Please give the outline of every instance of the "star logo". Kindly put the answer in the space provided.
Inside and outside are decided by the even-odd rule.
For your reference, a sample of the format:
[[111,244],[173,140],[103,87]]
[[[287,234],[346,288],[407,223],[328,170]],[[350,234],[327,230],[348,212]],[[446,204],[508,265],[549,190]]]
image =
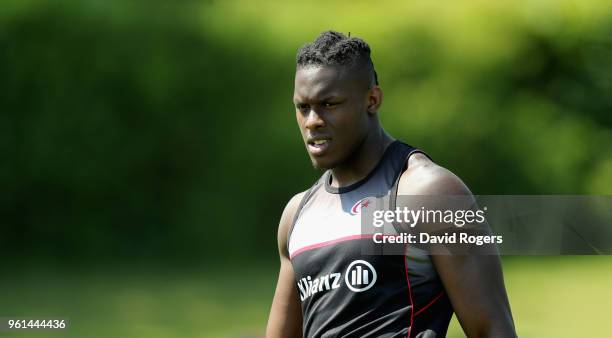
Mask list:
[[371,203],[371,201],[367,198],[365,198],[358,201],[354,204],[350,210],[351,215],[355,215],[360,214],[362,208],[367,208]]

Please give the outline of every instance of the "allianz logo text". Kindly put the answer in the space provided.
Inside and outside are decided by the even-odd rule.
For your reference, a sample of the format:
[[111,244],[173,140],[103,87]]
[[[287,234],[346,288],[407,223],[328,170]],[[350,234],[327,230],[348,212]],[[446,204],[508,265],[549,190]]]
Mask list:
[[[348,265],[344,275],[344,282],[349,289],[354,292],[362,292],[368,290],[376,283],[377,277],[376,271],[370,263],[364,260],[356,260]],[[297,283],[300,293],[300,299],[303,301],[316,293],[329,291],[341,287],[342,276],[341,273],[336,272],[313,278],[309,276],[301,278]]]

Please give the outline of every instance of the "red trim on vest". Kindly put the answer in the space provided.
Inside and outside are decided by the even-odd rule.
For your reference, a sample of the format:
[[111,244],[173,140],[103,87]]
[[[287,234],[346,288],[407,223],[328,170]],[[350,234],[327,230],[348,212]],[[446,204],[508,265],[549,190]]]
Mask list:
[[360,234],[356,235],[347,236],[335,239],[314,244],[308,245],[297,250],[292,254],[290,255],[290,259],[291,259],[303,252],[314,249],[335,244],[341,242],[361,239],[368,238],[372,238],[374,234]]

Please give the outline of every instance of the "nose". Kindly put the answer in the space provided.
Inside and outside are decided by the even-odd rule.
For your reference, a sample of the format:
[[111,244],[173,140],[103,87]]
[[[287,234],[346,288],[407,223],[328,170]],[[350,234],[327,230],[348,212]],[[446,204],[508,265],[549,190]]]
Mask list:
[[323,127],[325,123],[318,113],[314,109],[310,109],[306,117],[305,126],[307,129],[312,130]]

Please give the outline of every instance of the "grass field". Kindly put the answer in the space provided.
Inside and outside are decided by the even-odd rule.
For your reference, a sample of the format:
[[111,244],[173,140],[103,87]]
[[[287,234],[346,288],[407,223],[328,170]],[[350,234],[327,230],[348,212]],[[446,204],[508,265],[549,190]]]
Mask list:
[[[50,268],[44,265],[39,268],[12,268],[11,274],[6,269],[0,282],[2,295],[0,316],[58,316],[70,318],[71,329],[61,332],[42,331],[0,332],[0,337],[152,337],[216,337],[239,338],[262,337],[276,278],[276,266],[245,262],[242,266],[236,266],[231,270],[222,267],[164,268],[114,266],[101,268],[67,269]],[[593,257],[535,258],[511,258],[504,261],[506,283],[520,337],[556,338],[569,337],[610,337],[612,328],[608,306],[612,300],[612,256]],[[453,321],[448,337],[463,337],[460,327]]]

